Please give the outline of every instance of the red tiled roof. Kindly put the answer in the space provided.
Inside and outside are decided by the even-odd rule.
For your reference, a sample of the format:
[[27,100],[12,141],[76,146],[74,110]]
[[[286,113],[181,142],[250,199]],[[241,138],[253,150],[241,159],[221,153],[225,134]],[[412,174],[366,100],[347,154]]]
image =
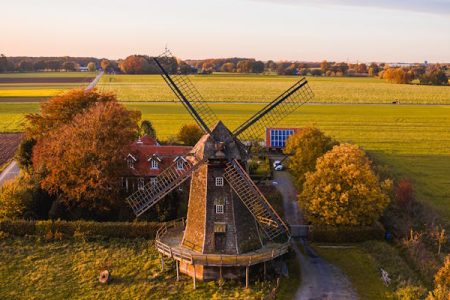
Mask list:
[[[186,155],[193,147],[187,146],[160,145],[153,139],[148,136],[144,136],[130,145],[130,154],[137,160],[134,164],[134,169],[128,168],[129,175],[134,176],[155,176],[157,175],[171,164],[177,157]],[[151,169],[151,162],[148,160],[154,156],[157,159],[159,164],[158,169]]]

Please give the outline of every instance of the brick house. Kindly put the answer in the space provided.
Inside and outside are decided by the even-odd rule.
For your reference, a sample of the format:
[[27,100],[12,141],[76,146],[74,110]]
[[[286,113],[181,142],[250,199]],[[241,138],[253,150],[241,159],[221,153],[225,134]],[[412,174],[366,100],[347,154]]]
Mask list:
[[177,164],[177,168],[183,169],[186,161],[185,155],[193,148],[189,146],[160,145],[156,140],[149,136],[145,135],[130,145],[128,154],[126,157],[127,168],[122,180],[123,189],[128,193],[132,193],[138,189],[143,189],[146,184],[150,182],[156,184],[157,176],[166,168],[174,162]]

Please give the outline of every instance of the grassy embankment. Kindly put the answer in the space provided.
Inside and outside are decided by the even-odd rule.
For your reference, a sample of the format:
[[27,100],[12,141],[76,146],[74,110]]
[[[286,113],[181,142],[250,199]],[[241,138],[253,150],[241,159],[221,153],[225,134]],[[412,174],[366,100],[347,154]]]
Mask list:
[[[324,103],[385,103],[389,104],[396,100],[404,104],[450,104],[450,87],[391,84],[376,78],[325,77],[308,77],[309,83],[315,95],[313,102]],[[272,100],[298,80],[299,77],[290,76],[242,75],[198,75],[189,77],[207,101],[218,102],[266,102]],[[104,75],[98,86],[100,89],[117,93],[120,101],[172,101],[175,97],[159,75]]]

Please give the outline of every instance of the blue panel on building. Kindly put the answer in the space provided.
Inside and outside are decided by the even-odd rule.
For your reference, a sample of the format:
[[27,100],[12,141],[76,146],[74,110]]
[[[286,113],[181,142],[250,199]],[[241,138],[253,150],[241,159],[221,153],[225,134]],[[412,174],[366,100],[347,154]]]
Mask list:
[[270,146],[274,148],[283,148],[285,147],[286,139],[291,135],[295,133],[296,132],[292,129],[270,129]]

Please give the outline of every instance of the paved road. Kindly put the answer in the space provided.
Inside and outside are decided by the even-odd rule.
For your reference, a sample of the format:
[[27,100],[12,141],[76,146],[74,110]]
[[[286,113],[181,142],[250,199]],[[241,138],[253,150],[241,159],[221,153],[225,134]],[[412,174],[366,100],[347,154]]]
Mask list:
[[4,172],[0,173],[0,187],[7,181],[14,178],[19,174],[20,170],[20,169],[16,161],[12,161],[3,171]]
[[[313,249],[304,240],[302,243],[304,249],[304,253],[301,252],[297,244],[293,243],[293,248],[297,255],[301,270],[302,282],[295,295],[295,300],[330,299],[358,299],[357,295],[350,282],[340,269],[329,263],[317,255]],[[286,221],[291,225],[299,225],[303,223],[303,217],[298,207],[296,199],[296,191],[289,173],[285,171],[280,172],[274,172],[274,181],[277,182],[276,186],[283,196],[283,203]]]

